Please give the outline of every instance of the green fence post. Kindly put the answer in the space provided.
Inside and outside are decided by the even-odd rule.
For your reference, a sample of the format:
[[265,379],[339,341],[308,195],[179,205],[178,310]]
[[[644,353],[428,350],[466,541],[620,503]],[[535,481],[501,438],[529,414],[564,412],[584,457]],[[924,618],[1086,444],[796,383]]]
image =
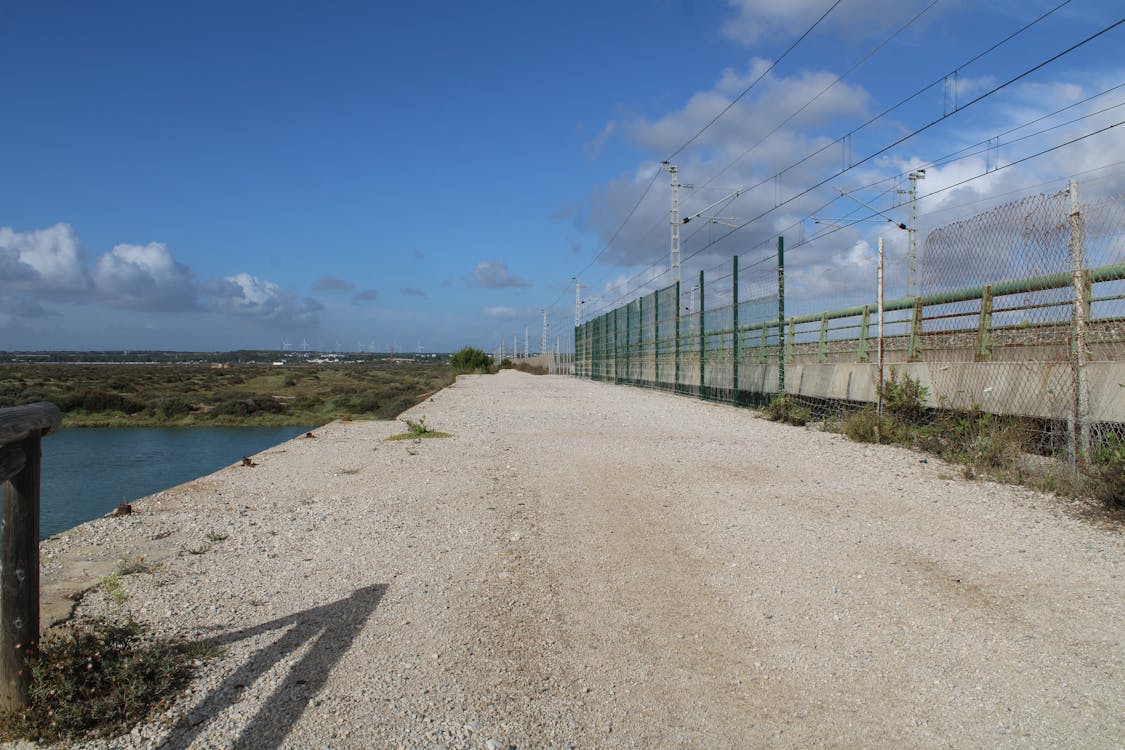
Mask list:
[[659,317],[660,310],[659,301],[659,291],[653,292],[654,314],[654,332],[653,336],[654,346],[654,379],[656,387],[660,388],[660,370],[659,372],[660,356],[659,348],[660,340]]
[[739,362],[741,354],[741,333],[739,329],[739,257],[733,255],[732,272],[733,331],[732,351],[733,355],[732,370],[732,399],[735,404],[739,403]]
[[675,337],[675,380],[673,386],[673,392],[680,392],[681,366],[680,325],[681,308],[680,299],[680,281],[675,281],[675,290],[676,310],[674,319],[675,327],[674,335]]
[[599,318],[595,318],[590,321],[592,341],[591,342],[591,361],[592,379],[601,380],[601,346]]
[[613,338],[612,342],[613,360],[613,377],[615,384],[620,384],[620,378],[618,364],[620,346],[618,340],[618,328],[617,324],[618,314],[616,310],[611,313],[613,320]]
[[758,359],[760,363],[765,363],[768,361],[767,348],[767,335],[769,324],[768,322],[763,322],[761,326],[761,335],[759,347],[759,355]]
[[639,385],[645,385],[645,298],[641,297],[637,302],[637,370]]
[[869,305],[864,305],[862,315],[858,348],[858,362],[865,363],[869,361],[869,346],[868,339],[869,333],[870,311]]
[[992,286],[985,286],[982,294],[977,336],[977,342],[976,361],[992,361],[992,347],[991,338],[993,303]]
[[785,361],[787,354],[784,331],[785,308],[784,297],[784,237],[779,235],[777,256],[778,262],[778,365],[779,370],[778,377],[778,394],[785,394]]
[[631,384],[632,377],[631,364],[631,302],[625,306],[626,325],[624,358],[625,356],[625,383]]
[[699,398],[706,398],[705,377],[705,355],[706,351],[705,346],[705,307],[704,303],[705,299],[704,272],[702,269],[699,273],[699,296],[700,300],[699,311]]

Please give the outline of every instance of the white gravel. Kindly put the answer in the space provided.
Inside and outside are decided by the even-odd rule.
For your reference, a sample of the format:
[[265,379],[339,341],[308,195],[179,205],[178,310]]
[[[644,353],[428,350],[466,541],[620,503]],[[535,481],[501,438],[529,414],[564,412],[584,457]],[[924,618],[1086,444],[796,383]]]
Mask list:
[[120,561],[143,553],[158,569],[122,578],[129,599],[117,606],[96,592],[85,596],[76,616],[92,616],[121,605],[159,634],[215,639],[228,647],[225,657],[209,662],[172,710],[120,739],[83,745],[90,748],[657,747],[1121,747],[1125,742],[1125,543],[1120,532],[1084,520],[1061,500],[1024,489],[963,480],[958,469],[907,450],[854,444],[837,435],[771,424],[749,411],[638,389],[506,371],[497,376],[465,377],[410,413],[453,438],[386,443],[401,424],[338,422],[257,455],[254,469],[235,466],[140,502],[131,516],[95,521],[43,543],[43,576],[53,592],[83,587]]

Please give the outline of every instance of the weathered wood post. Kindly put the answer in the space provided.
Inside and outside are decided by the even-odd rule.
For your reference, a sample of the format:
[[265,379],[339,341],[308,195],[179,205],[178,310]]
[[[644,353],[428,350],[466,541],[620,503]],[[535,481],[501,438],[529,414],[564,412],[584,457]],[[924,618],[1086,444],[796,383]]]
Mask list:
[[26,659],[37,651],[39,638],[39,536],[41,438],[61,425],[61,414],[53,404],[41,403],[28,406],[0,409],[0,479],[3,483],[2,521],[0,525],[0,709],[15,710],[28,705],[30,672]]

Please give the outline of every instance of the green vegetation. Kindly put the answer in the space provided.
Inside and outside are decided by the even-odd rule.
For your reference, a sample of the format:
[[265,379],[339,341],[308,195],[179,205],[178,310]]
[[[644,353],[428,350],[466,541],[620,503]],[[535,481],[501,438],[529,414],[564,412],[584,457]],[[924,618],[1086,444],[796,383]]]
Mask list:
[[1117,436],[1113,436],[1103,445],[1099,446],[1092,451],[1091,462],[1089,469],[1091,494],[1108,508],[1125,511],[1125,440]]
[[248,364],[225,366],[198,364],[0,364],[0,408],[44,401],[55,403],[64,413],[64,426],[136,426],[319,425],[340,418],[391,419],[453,381],[453,369],[439,364],[372,362],[366,363],[264,365]]
[[811,418],[811,413],[807,408],[800,406],[789,394],[774,397],[763,409],[764,415],[770,420],[799,426],[807,424]]
[[450,365],[457,373],[468,373],[487,374],[492,372],[492,358],[481,350],[470,347],[465,347],[452,355],[450,359]]
[[130,619],[118,620],[97,619],[86,623],[47,631],[31,664],[30,704],[25,710],[0,715],[0,741],[33,740],[43,744],[122,734],[132,726],[167,707],[178,690],[188,683],[198,660],[218,656],[222,652],[206,645],[147,639],[139,624]]
[[388,441],[407,440],[417,440],[429,438],[447,438],[453,436],[448,433],[433,430],[425,423],[425,419],[413,420],[409,418],[402,420],[407,427],[407,432],[394,435],[387,438]]
[[150,572],[152,568],[137,558],[120,562],[119,571],[106,576],[99,583],[103,594],[116,613],[112,618],[97,618],[47,630],[41,639],[38,650],[29,659],[31,678],[28,706],[24,710],[0,713],[0,742],[31,740],[45,744],[119,735],[168,706],[178,691],[188,682],[200,660],[222,656],[223,650],[210,644],[147,637],[142,626],[121,610],[129,597],[121,577],[132,572]]
[[1041,444],[1040,438],[1050,432],[1035,419],[990,414],[976,410],[968,412],[928,411],[925,406],[927,390],[905,373],[900,379],[892,367],[890,377],[883,384],[884,415],[881,424],[872,408],[854,412],[844,417],[840,428],[851,440],[898,444],[922,450],[963,466],[963,476],[969,480],[983,474],[1004,481],[1025,484],[1051,492],[1092,497],[1110,510],[1125,509],[1125,442],[1113,435],[1093,449],[1081,476],[1075,478],[1068,465],[1051,457],[1060,453],[1060,446]]

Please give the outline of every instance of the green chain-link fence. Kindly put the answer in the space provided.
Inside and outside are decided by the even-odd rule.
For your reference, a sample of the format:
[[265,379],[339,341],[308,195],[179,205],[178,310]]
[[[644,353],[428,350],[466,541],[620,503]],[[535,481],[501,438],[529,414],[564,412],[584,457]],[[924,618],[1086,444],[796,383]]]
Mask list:
[[[1073,183],[1067,190],[1011,203],[931,232],[926,240],[919,295],[883,302],[883,370],[909,375],[927,389],[926,406],[938,411],[984,413],[1006,417],[1024,433],[1025,450],[1036,454],[1077,456],[1109,440],[1125,438],[1125,196],[1118,195],[1080,206]],[[761,404],[783,391],[818,419],[878,401],[879,308],[876,301],[813,313],[784,316],[783,246],[779,241],[778,268],[760,268],[740,279],[737,257],[727,275],[672,285],[580,325],[575,331],[575,372],[579,377],[668,390],[736,404]],[[789,299],[792,308],[809,309],[808,300]]]

